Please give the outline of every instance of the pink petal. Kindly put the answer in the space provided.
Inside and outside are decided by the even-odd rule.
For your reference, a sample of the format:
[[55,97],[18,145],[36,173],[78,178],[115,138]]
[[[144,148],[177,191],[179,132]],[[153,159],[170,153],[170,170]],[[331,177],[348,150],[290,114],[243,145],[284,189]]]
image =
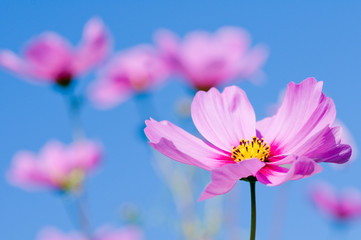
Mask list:
[[79,233],[71,233],[67,234],[63,233],[57,229],[52,227],[48,227],[43,230],[40,233],[37,239],[40,240],[88,240]]
[[252,137],[256,135],[255,130],[255,114],[251,104],[250,104],[244,91],[235,86],[225,88],[222,95],[217,89],[213,88],[207,92],[200,91],[196,94],[191,107],[192,119],[199,132],[210,142],[225,151],[231,152],[232,146],[238,146],[241,139],[252,139]]
[[78,47],[75,54],[74,65],[74,71],[79,74],[90,69],[90,68],[99,63],[105,58],[108,53],[110,49],[110,40],[107,32],[103,23],[101,19],[97,18],[91,18],[87,23],[84,28],[82,40]]
[[350,145],[340,144],[341,128],[339,127],[334,127],[332,128],[326,127],[321,131],[308,138],[308,140],[296,150],[294,150],[294,154],[299,155],[303,155],[316,161],[317,162],[329,162],[341,164],[346,162],[350,159],[352,151]]
[[354,188],[349,188],[345,190],[344,190],[340,198],[339,207],[341,211],[340,212],[342,217],[350,218],[361,217],[361,193],[358,189]]
[[209,145],[178,127],[167,121],[158,122],[152,119],[146,121],[147,126],[144,131],[150,141],[149,144],[154,148],[163,154],[175,160],[183,163],[197,166],[207,170],[211,170],[233,161],[231,158],[229,153],[225,153],[217,149],[213,146]]
[[67,147],[62,144],[61,142],[52,140],[54,141],[50,141],[43,147],[38,156],[38,165],[40,169],[52,179],[56,182],[61,181],[66,177],[69,172],[74,168],[74,164],[71,160],[67,151]]
[[179,40],[177,36],[171,32],[167,30],[163,29],[156,31],[154,38],[157,45],[163,57],[171,68],[175,70],[179,70],[179,61],[177,58],[179,50]]
[[[347,164],[342,165],[343,166],[343,167],[348,165],[354,161],[358,156],[358,149],[354,138],[347,126],[342,122],[340,120],[336,119],[334,126],[340,126],[341,130],[342,128],[342,133],[340,137],[341,141],[341,144],[345,144],[350,146],[352,150],[352,154],[349,161],[348,160]],[[341,165],[337,165],[339,166],[337,167],[341,166]]]
[[63,188],[67,181],[72,181],[70,174],[75,170],[81,170],[84,174],[95,168],[98,165],[101,158],[101,150],[100,146],[93,142],[84,140],[80,142],[76,142],[69,146],[65,146],[61,143],[57,141],[48,142],[42,149],[38,155],[25,151],[19,152],[14,158],[12,167],[8,174],[9,180],[15,184],[25,188],[44,187],[59,189]]
[[199,199],[200,201],[214,197],[218,195],[224,194],[231,190],[237,181],[244,178],[251,176],[255,176],[260,169],[265,166],[265,163],[256,158],[252,159],[248,159],[237,163],[232,163],[223,165],[222,167],[216,168],[212,170],[211,175],[212,180],[207,186]]
[[81,169],[87,172],[95,168],[100,162],[102,157],[102,153],[101,146],[95,142],[83,140],[83,141],[76,142],[71,145],[68,150],[69,152],[69,156],[72,162],[74,167],[77,168]]
[[266,60],[268,56],[268,51],[266,47],[262,45],[257,45],[247,53],[247,55],[240,61],[239,70],[239,75],[244,78],[249,77],[256,73],[264,63]]
[[125,227],[118,229],[110,227],[104,227],[101,229],[97,231],[96,238],[98,240],[140,240],[144,239],[143,233],[142,233],[141,229],[135,226],[130,225]]
[[38,38],[33,40],[27,48],[25,52],[25,58],[31,68],[32,76],[42,78],[50,79],[54,80],[60,76],[72,73],[71,72],[72,51],[70,46],[68,42],[64,39],[55,33],[44,33]]
[[104,108],[115,106],[128,98],[133,94],[146,91],[158,85],[165,80],[168,75],[169,71],[168,67],[157,51],[153,47],[142,45],[133,48],[121,53],[114,57],[110,63],[106,67],[99,78],[90,88],[90,97],[97,106]]
[[25,151],[21,151],[16,154],[13,160],[12,168],[7,172],[7,179],[12,183],[19,186],[26,188],[30,190],[40,186],[48,186],[55,187],[53,183],[44,172],[39,169],[36,159],[35,155],[29,152]]
[[277,166],[271,164],[267,165],[258,172],[256,176],[258,181],[262,183],[267,185],[274,186],[279,185],[286,182],[290,180],[298,180],[307,177],[311,176],[322,171],[322,167],[316,162],[311,159],[304,156],[297,156],[291,155],[286,158],[293,158],[292,164],[290,169],[285,168]]
[[14,53],[12,51],[6,50],[2,50],[4,51],[0,51],[0,65],[5,68],[15,73],[23,76],[27,76],[29,74],[29,70],[27,64]]
[[112,81],[104,80],[98,80],[89,86],[88,93],[88,97],[96,107],[103,109],[107,109],[115,106],[127,100],[133,93],[133,91],[128,84],[120,83],[116,83]]
[[193,85],[199,89],[206,89],[218,85],[222,82],[228,80],[237,74],[237,67],[245,47],[243,43],[248,41],[237,32],[222,29],[213,36],[206,32],[199,31],[190,33],[186,36],[179,52],[178,60],[183,74]]
[[324,211],[325,211],[334,215],[337,215],[338,207],[338,200],[336,195],[333,189],[330,185],[323,183],[318,183],[311,187],[310,195],[311,199],[317,207]]
[[337,193],[329,184],[323,182],[315,184],[311,189],[310,194],[311,199],[317,207],[321,210],[337,219],[342,220],[348,220],[352,218],[359,217],[361,216],[361,194],[359,190],[353,188],[349,188],[345,190],[341,193]]
[[242,29],[233,27],[223,27],[213,34],[202,31],[195,31],[190,33],[181,41],[173,34],[164,30],[156,35],[156,41],[167,60],[174,69],[182,75],[197,89],[207,90],[211,88],[219,85],[238,76],[245,78],[256,72],[265,59],[267,54],[261,46],[254,48],[250,48],[250,39],[248,33]]
[[292,154],[292,151],[305,142],[314,134],[320,131],[334,122],[336,113],[333,101],[329,98],[324,96],[322,92],[322,82],[318,82],[313,78],[308,78],[299,84],[291,83],[288,85],[285,98],[281,106],[276,115],[270,118],[263,119],[262,121],[257,122],[257,128],[265,139],[266,142],[273,147],[272,151],[284,154]]

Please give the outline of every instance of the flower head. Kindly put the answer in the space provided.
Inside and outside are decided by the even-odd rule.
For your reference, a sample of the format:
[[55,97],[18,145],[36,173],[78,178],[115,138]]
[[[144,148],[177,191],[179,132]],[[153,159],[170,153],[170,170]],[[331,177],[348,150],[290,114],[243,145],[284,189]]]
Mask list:
[[361,217],[361,193],[359,190],[352,188],[345,189],[343,192],[336,192],[332,187],[332,186],[326,183],[319,183],[314,185],[311,189],[310,195],[311,199],[317,208],[323,212],[327,214],[336,220],[345,221]]
[[109,50],[110,45],[109,38],[102,21],[97,18],[93,18],[88,21],[84,28],[82,39],[79,45],[74,49],[68,41],[57,34],[53,32],[46,32],[32,40],[27,46],[22,57],[18,56],[10,50],[4,50],[0,51],[0,65],[9,70],[25,78],[29,78],[37,82],[49,82],[56,83],[62,86],[68,86],[72,80],[79,75],[87,71],[103,60]]
[[14,158],[12,167],[8,173],[8,179],[14,184],[26,188],[32,188],[43,187],[65,191],[77,190],[81,185],[87,173],[95,168],[99,163],[101,159],[101,148],[96,143],[89,141],[82,141],[76,142],[68,146],[65,146],[59,142],[53,141],[46,144],[42,150],[38,155],[28,151],[22,151],[17,153]]
[[199,139],[167,121],[158,122],[152,119],[147,121],[145,131],[151,146],[165,155],[175,160],[183,163],[197,166],[210,171],[212,175],[212,180],[201,196],[201,200],[213,197],[228,192],[238,180],[253,176],[261,183],[273,186],[281,184],[289,180],[296,180],[310,176],[321,171],[320,162],[345,163],[350,159],[351,149],[349,145],[341,144],[341,128],[333,126],[336,114],[335,106],[331,98],[325,96],[322,92],[322,82],[318,82],[313,78],[309,78],[298,84],[291,82],[288,86],[284,101],[275,115],[256,122],[254,110],[243,90],[235,86],[227,87],[221,94],[217,89],[213,88],[207,92],[199,91],[194,98],[191,108],[192,119],[196,127],[206,140]]
[[98,230],[96,236],[95,240],[140,240],[144,239],[143,234],[140,228],[136,226],[130,225],[129,225],[122,228],[104,227]]
[[264,48],[260,46],[250,48],[250,40],[247,32],[242,29],[231,27],[223,27],[213,34],[201,31],[191,32],[181,41],[172,33],[168,31],[159,31],[156,35],[156,41],[159,47],[162,51],[165,58],[172,67],[190,82],[192,86],[199,90],[208,90],[212,87],[217,86],[225,82],[235,78],[245,78],[249,77],[258,71],[266,58],[267,54]]
[[162,82],[168,76],[168,67],[159,54],[153,47],[143,45],[130,49],[115,56],[111,62],[105,68],[101,73],[97,81],[90,87],[89,96],[90,98],[97,106],[105,108],[114,106],[128,98],[133,94],[146,91]]
[[46,228],[40,232],[37,239],[40,240],[87,240],[82,234],[74,232],[69,234],[63,233],[57,229],[52,227],[48,227]]

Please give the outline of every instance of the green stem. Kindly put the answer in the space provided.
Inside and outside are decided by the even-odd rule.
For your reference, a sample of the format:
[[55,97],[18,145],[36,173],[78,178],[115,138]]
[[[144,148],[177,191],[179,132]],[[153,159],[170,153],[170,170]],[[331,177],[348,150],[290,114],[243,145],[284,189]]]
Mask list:
[[251,225],[250,240],[255,240],[256,230],[256,198],[255,187],[256,181],[251,180],[250,183],[251,202],[252,211],[251,212]]

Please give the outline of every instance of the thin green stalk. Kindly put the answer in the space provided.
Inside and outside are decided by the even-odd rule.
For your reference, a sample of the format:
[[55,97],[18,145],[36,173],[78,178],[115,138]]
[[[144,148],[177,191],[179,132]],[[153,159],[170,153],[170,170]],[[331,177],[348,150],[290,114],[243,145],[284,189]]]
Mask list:
[[[68,105],[69,117],[73,139],[74,143],[75,141],[84,140],[85,136],[80,119],[80,115],[82,108],[82,103],[80,97],[76,96],[73,89],[67,89],[63,91],[63,95],[67,105]],[[85,236],[89,239],[93,239],[90,221],[88,214],[88,210],[86,206],[86,201],[84,198],[84,193],[85,189],[79,189],[73,192],[67,192],[72,195],[76,209],[77,213],[79,228]]]
[[256,198],[255,187],[256,181],[252,180],[248,182],[250,182],[251,204],[251,209],[252,207],[251,216],[251,227],[250,236],[250,240],[255,240],[256,230]]
[[92,234],[89,216],[88,215],[88,210],[86,206],[85,207],[86,204],[83,198],[84,197],[84,193],[82,192],[78,195],[76,192],[75,195],[76,195],[75,198],[77,210],[78,217],[79,223],[79,227],[83,233],[89,240],[92,239]]

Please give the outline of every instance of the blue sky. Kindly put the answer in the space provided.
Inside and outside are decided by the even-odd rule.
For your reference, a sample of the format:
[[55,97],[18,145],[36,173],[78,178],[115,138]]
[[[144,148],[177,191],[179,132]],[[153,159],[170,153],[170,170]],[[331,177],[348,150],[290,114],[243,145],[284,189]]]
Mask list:
[[[75,44],[79,41],[84,23],[92,16],[98,16],[102,18],[113,36],[115,51],[120,50],[142,43],[151,43],[154,31],[159,28],[167,28],[181,35],[193,30],[213,31],[225,25],[239,26],[248,30],[252,37],[252,43],[266,43],[271,53],[263,69],[267,81],[258,87],[247,82],[237,84],[246,91],[259,119],[265,117],[268,104],[277,102],[279,93],[291,81],[299,82],[311,76],[324,82],[324,92],[335,101],[338,118],[345,123],[353,135],[357,145],[361,140],[361,112],[358,104],[361,100],[361,3],[357,1],[348,1],[342,4],[338,1],[252,1],[230,0],[225,1],[207,0],[194,1],[158,0],[88,1],[44,0],[21,1],[1,0],[0,5],[0,48],[7,48],[17,52],[21,50],[24,42],[43,31],[51,30],[59,33]],[[96,227],[108,223],[118,224],[119,220],[118,211],[121,205],[128,202],[136,204],[142,213],[147,239],[179,239],[174,228],[164,225],[160,216],[177,215],[168,190],[151,166],[150,153],[139,132],[143,120],[138,117],[134,99],[108,111],[100,111],[87,104],[82,115],[82,121],[88,137],[102,141],[105,147],[106,157],[103,167],[88,180],[88,194],[92,225]],[[61,95],[48,86],[40,86],[27,83],[4,70],[0,70],[0,143],[0,176],[5,175],[15,152],[21,149],[37,151],[50,139],[58,139],[67,143],[71,141],[70,127],[66,107]],[[258,239],[268,239],[275,202],[281,191],[289,191],[282,239],[324,239],[329,230],[327,220],[315,212],[307,200],[306,190],[314,180],[325,179],[338,187],[353,186],[361,189],[360,173],[361,165],[357,158],[354,164],[339,172],[326,165],[323,172],[309,179],[290,183],[280,187],[267,187],[258,185]],[[75,229],[67,215],[60,197],[49,192],[27,192],[6,183],[5,177],[0,178],[0,239],[17,240],[34,239],[38,231],[45,225],[55,226],[65,231]],[[180,99],[188,96],[186,85],[171,78],[168,84],[154,92],[152,97],[159,112],[159,118],[175,121],[174,104]],[[241,192],[240,223],[242,228],[248,229],[249,219],[249,204],[248,185],[239,183],[237,187]],[[348,239],[356,239],[361,233],[360,222],[351,226]],[[94,80],[94,72],[80,80],[86,82]]]

